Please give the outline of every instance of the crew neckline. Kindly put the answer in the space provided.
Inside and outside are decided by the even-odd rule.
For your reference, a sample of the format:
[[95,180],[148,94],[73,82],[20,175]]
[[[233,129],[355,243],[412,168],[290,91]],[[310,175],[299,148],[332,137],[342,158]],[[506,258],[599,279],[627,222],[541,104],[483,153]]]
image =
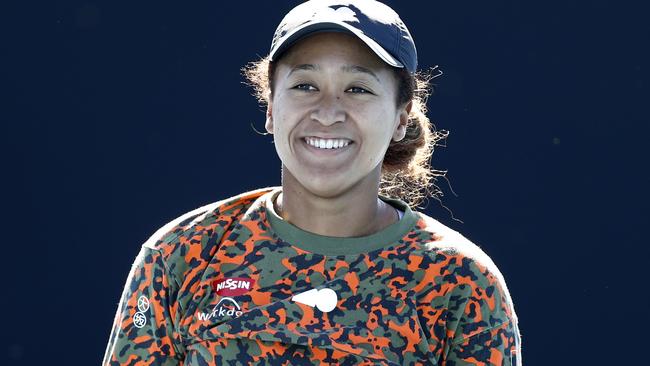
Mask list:
[[281,218],[274,209],[273,200],[282,191],[281,186],[265,194],[264,206],[270,226],[273,230],[282,240],[295,247],[317,254],[328,256],[353,255],[364,254],[377,249],[387,247],[392,243],[396,243],[411,231],[418,219],[417,215],[406,203],[401,200],[379,195],[380,199],[393,207],[405,212],[401,219],[375,233],[360,237],[335,237],[322,235],[306,231]]

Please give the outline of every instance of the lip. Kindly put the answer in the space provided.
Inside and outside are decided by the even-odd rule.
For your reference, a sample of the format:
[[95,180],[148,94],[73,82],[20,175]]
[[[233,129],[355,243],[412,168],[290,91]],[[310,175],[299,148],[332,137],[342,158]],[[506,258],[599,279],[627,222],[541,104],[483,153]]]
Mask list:
[[335,136],[330,136],[312,135],[306,135],[301,137],[301,139],[304,139],[310,137],[322,139],[340,139],[349,140],[353,142],[353,140],[349,138],[345,137]]

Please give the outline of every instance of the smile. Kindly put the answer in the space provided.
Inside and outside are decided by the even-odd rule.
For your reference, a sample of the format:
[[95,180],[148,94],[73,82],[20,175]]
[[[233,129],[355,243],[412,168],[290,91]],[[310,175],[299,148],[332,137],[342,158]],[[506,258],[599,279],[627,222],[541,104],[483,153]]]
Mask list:
[[349,145],[352,141],[348,139],[329,139],[314,137],[305,137],[303,140],[309,145],[316,148],[321,149],[338,149],[343,148]]

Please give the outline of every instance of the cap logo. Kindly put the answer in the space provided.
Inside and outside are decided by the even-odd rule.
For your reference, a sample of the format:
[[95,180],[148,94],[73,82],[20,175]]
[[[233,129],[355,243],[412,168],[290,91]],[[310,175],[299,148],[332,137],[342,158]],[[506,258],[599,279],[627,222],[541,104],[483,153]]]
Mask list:
[[314,14],[314,19],[317,19],[321,17],[325,18],[329,18],[336,13],[336,18],[346,22],[359,22],[358,18],[356,17],[356,13],[348,7],[340,5],[332,5],[327,8],[332,10],[325,12],[325,11]]

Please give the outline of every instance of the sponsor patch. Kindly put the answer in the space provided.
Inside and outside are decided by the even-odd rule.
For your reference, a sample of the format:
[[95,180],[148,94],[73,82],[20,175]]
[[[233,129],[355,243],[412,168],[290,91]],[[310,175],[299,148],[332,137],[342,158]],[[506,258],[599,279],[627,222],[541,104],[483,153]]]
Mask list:
[[225,297],[220,300],[218,304],[214,306],[211,312],[197,312],[197,316],[199,320],[204,321],[208,321],[208,320],[226,317],[239,317],[243,313],[238,303],[232,298],[228,297]]
[[233,278],[223,278],[212,281],[212,288],[218,295],[223,296],[227,296],[229,297],[242,295],[246,293],[253,288],[255,281],[254,279],[238,277]]

